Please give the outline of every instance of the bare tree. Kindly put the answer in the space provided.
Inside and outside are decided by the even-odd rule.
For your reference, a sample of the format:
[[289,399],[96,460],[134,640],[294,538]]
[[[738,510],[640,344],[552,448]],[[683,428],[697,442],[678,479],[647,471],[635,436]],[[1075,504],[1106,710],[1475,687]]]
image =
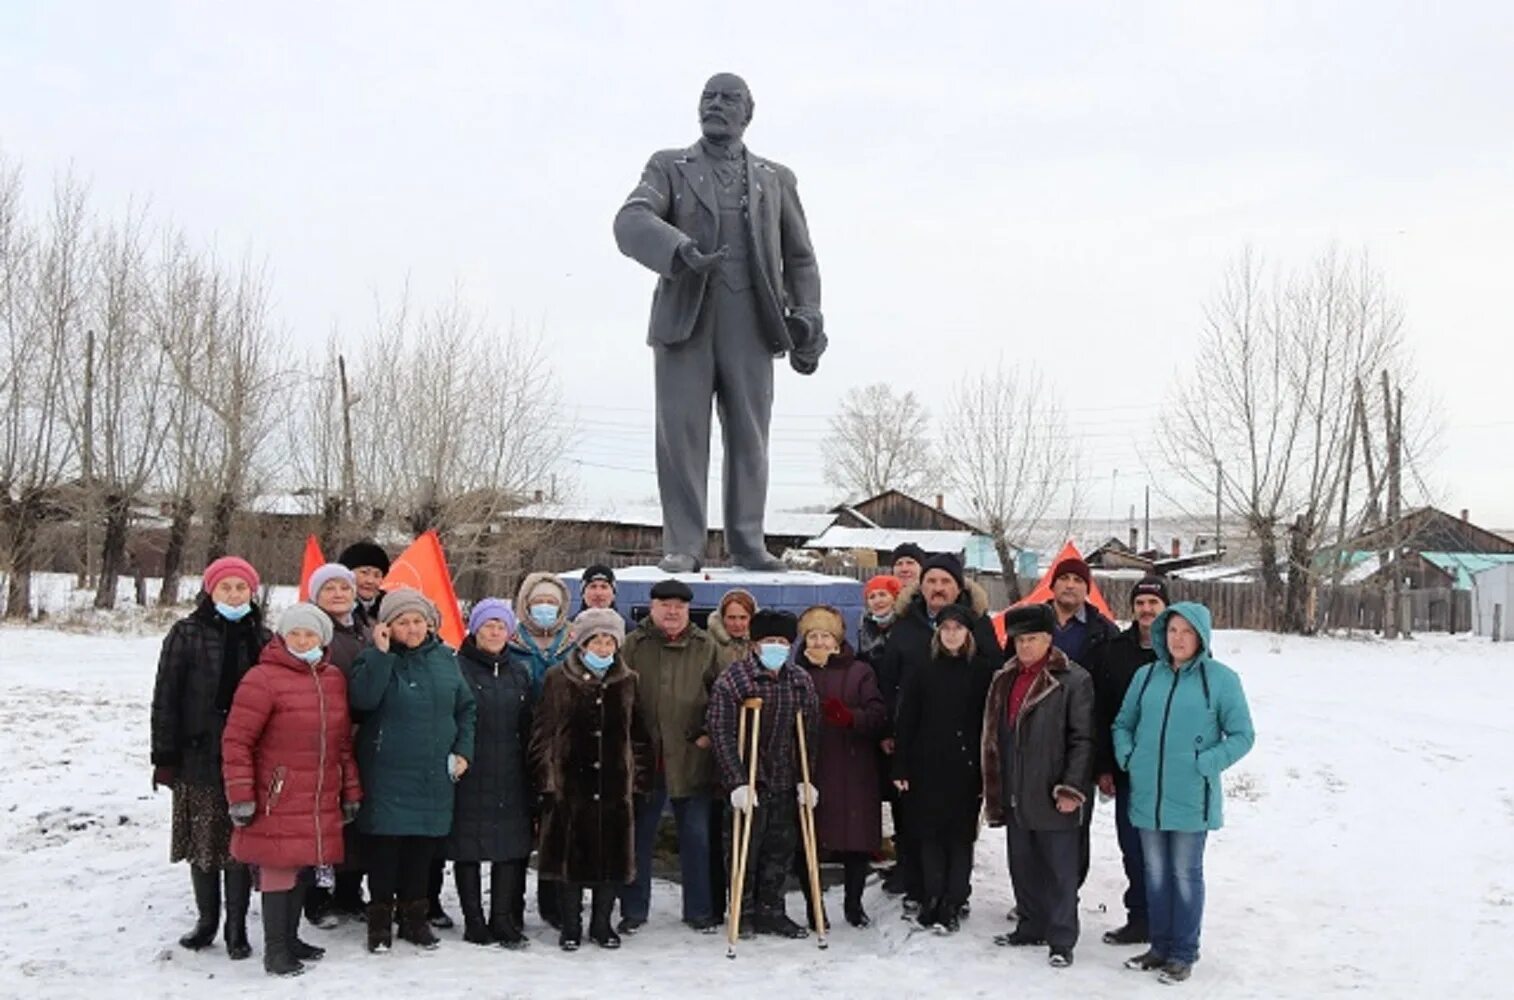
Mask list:
[[1158,444],[1174,483],[1213,494],[1216,467],[1224,470],[1219,483],[1221,505],[1257,538],[1269,619],[1274,628],[1307,632],[1315,619],[1310,607],[1321,568],[1315,564],[1344,491],[1349,509],[1350,470],[1359,462],[1352,442],[1364,416],[1370,423],[1379,412],[1372,399],[1358,395],[1358,382],[1400,367],[1402,313],[1386,294],[1383,278],[1365,256],[1349,260],[1330,250],[1300,274],[1278,278],[1249,250],[1230,268],[1214,301],[1208,305],[1193,372],[1175,384],[1164,413]]
[[6,381],[4,446],[0,458],[0,511],[7,530],[9,559],[6,616],[21,619],[29,616],[31,580],[36,561],[39,529],[45,520],[67,516],[60,489],[74,466],[75,453],[66,427],[64,385],[70,376],[68,347],[81,319],[90,263],[85,230],[86,189],[70,175],[55,183],[50,209],[39,233],[31,235],[19,217],[20,172],[0,163],[0,254],[4,258],[4,337],[10,373]]
[[844,492],[850,500],[871,497],[892,488],[910,494],[921,492],[937,479],[928,415],[912,391],[896,394],[886,382],[850,388],[842,398],[839,411],[829,419],[829,433],[822,443],[826,482]]
[[953,393],[945,426],[952,428],[951,459],[943,470],[955,493],[966,501],[982,528],[993,538],[1011,601],[1020,597],[1013,548],[1025,547],[1058,501],[1066,499],[1071,517],[1079,502],[1076,486],[1077,451],[1059,404],[1036,369],[1012,370],[1001,365],[964,377]]

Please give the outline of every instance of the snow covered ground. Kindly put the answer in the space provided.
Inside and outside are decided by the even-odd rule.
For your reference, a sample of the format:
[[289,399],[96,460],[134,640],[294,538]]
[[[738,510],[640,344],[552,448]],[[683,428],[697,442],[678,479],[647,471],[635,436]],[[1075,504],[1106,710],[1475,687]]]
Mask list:
[[[980,840],[971,917],[953,939],[908,932],[896,904],[869,885],[867,904],[877,923],[867,931],[837,928],[825,953],[810,942],[753,941],[727,962],[722,938],[694,936],[677,925],[675,887],[659,884],[651,926],[618,952],[560,953],[550,932],[533,923],[533,947],[520,954],[465,945],[453,931],[435,953],[418,953],[402,943],[387,957],[364,954],[358,927],[306,931],[330,956],[295,983],[270,982],[257,959],[231,964],[220,947],[192,955],[174,943],[192,920],[186,870],[167,864],[168,795],[149,792],[148,711],[158,640],[152,635],[96,635],[0,628],[0,917],[0,997],[336,996],[689,997],[1155,996],[1174,988],[1201,996],[1507,996],[1514,933],[1514,647],[1436,635],[1398,646],[1370,640],[1277,638],[1251,633],[1219,633],[1217,652],[1245,678],[1258,731],[1258,748],[1226,777],[1228,827],[1211,839],[1203,960],[1187,986],[1168,988],[1118,965],[1131,950],[1104,946],[1097,936],[1121,921],[1119,869],[1109,806],[1096,816],[1094,870],[1083,896],[1084,936],[1073,969],[1053,971],[1040,950],[1006,952],[991,945],[1010,900],[1001,835],[988,830]],[[254,901],[253,946],[261,952]]]

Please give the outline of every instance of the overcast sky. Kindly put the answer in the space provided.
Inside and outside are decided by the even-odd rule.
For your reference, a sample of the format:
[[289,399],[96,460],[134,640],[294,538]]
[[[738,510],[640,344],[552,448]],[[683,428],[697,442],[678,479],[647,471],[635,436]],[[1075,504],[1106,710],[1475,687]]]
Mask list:
[[543,328],[582,434],[570,457],[587,498],[653,497],[651,354],[643,341],[653,276],[616,252],[609,224],[650,152],[696,139],[695,102],[705,77],[722,69],[744,74],[758,101],[749,146],[797,171],[819,259],[831,350],[813,379],[780,368],[774,430],[773,506],[826,501],[817,447],[836,402],[849,385],[886,379],[939,407],[962,372],[997,358],[1036,361],[1051,373],[1083,434],[1092,515],[1123,518],[1150,478],[1134,452],[1175,380],[1199,380],[1189,361],[1203,306],[1227,262],[1248,245],[1284,266],[1302,265],[1330,245],[1371,252],[1403,305],[1421,385],[1443,405],[1443,455],[1425,472],[1438,501],[1495,527],[1514,527],[1514,472],[1508,463],[1514,267],[1514,6],[1504,2],[917,4],[414,3],[72,3],[8,0],[0,9],[0,149],[23,164],[34,193],[70,164],[92,183],[96,207],[113,213],[135,196],[206,244],[266,256],[273,269],[277,313],[293,336],[319,342],[334,325],[355,339],[372,323],[374,294],[394,299],[408,278],[417,304],[441,300],[456,283],[499,323]]

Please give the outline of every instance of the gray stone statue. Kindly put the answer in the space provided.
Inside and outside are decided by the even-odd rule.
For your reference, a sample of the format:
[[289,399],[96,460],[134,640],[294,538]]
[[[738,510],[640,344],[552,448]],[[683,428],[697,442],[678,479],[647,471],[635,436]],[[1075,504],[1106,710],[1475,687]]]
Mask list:
[[703,138],[690,147],[656,152],[614,221],[614,232],[620,251],[660,275],[653,299],[648,341],[654,350],[656,405],[656,455],[663,520],[664,571],[685,572],[699,570],[706,536],[712,397],[720,417],[725,458],[723,491],[725,539],[734,562],[747,569],[780,570],[784,565],[765,550],[763,526],[769,471],[768,442],[774,383],[773,359],[787,354],[795,371],[812,375],[826,346],[820,303],[820,278],[793,172],[750,152],[741,141],[755,106],[745,81],[724,72],[708,80],[698,103]]

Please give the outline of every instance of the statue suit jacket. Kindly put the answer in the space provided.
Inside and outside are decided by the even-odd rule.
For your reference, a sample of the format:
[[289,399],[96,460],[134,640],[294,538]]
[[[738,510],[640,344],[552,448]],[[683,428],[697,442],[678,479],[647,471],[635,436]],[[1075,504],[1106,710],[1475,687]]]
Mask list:
[[[708,283],[716,272],[699,275],[680,265],[675,275],[676,249],[685,239],[692,238],[703,252],[712,252],[729,239],[720,232],[713,174],[707,157],[698,143],[688,148],[658,151],[650,158],[637,185],[615,217],[614,232],[619,250],[660,275],[653,301],[648,342],[653,345],[674,345],[687,340],[693,333]],[[820,320],[820,277],[794,175],[788,168],[748,151],[748,199],[753,244],[749,253],[762,324],[762,336],[775,355],[795,348],[784,319],[790,315]]]

